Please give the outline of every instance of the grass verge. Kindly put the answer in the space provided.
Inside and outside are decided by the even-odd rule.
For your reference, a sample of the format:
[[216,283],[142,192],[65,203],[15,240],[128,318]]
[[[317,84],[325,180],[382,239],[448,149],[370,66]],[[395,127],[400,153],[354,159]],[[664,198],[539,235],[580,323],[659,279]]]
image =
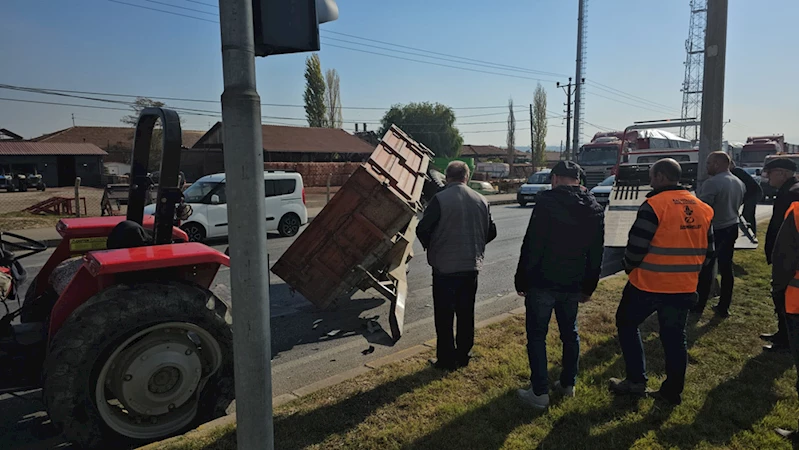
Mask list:
[[[763,353],[759,333],[776,329],[769,291],[770,272],[761,250],[736,252],[736,283],[731,318],[723,320],[714,317],[709,308],[701,318],[688,319],[689,371],[682,405],[670,409],[651,399],[615,399],[606,388],[607,378],[624,376],[623,360],[615,334],[614,314],[626,278],[618,277],[602,282],[592,302],[580,307],[582,349],[576,399],[555,399],[547,412],[538,413],[522,406],[515,397],[516,388],[527,387],[529,374],[523,317],[514,317],[477,332],[475,352],[479,355],[468,368],[447,375],[435,371],[425,364],[430,352],[378,370],[279,407],[275,413],[276,447],[281,449],[404,448],[439,449],[597,449],[736,448],[778,449],[791,447],[772,432],[775,426],[794,428],[797,422],[796,380],[790,355]],[[172,450],[235,450],[235,429],[233,425],[192,435],[164,448]],[[651,387],[658,388],[664,377],[663,353],[658,338],[656,317],[652,317],[642,327]],[[559,375],[560,349],[557,327],[552,324],[548,341],[551,382]]]
[[33,214],[26,212],[14,212],[8,213],[0,214],[0,231],[5,231],[20,230],[36,228],[50,228],[54,229],[56,224],[63,217],[56,215],[43,215]]

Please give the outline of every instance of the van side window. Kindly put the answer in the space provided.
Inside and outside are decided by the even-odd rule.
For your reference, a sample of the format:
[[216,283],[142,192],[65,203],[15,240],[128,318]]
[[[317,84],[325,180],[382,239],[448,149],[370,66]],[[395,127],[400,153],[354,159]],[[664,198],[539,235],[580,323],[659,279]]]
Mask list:
[[227,203],[226,198],[226,187],[224,183],[220,183],[214,191],[212,191],[212,195],[218,195],[219,197],[219,204],[225,204]]
[[296,180],[292,179],[282,179],[276,181],[276,195],[284,195],[293,194],[296,189]]
[[269,197],[285,195],[291,194],[295,192],[296,188],[296,180],[292,179],[280,179],[276,180],[265,180],[265,197]]
[[275,196],[275,184],[274,180],[265,180],[265,197],[270,197]]

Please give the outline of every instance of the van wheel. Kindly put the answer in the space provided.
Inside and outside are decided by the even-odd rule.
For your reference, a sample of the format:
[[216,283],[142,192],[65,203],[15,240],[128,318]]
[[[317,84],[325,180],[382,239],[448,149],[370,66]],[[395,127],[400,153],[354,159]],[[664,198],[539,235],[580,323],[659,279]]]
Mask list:
[[200,242],[204,241],[206,236],[206,232],[203,226],[195,222],[191,222],[183,225],[181,228],[188,236],[190,242]]
[[301,225],[300,219],[296,214],[292,213],[288,213],[281,218],[278,227],[279,234],[283,237],[292,237],[296,235],[299,231]]

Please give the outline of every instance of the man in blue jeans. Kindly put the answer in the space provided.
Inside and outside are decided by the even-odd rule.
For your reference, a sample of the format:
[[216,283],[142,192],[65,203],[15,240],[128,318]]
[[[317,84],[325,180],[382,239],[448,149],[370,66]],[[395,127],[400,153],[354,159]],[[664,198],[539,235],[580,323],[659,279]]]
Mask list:
[[554,309],[563,345],[563,367],[559,381],[555,385],[555,391],[569,397],[574,396],[579,356],[579,338],[577,328],[578,304],[589,300],[597,286],[601,270],[604,239],[604,209],[584,187],[578,184],[583,172],[580,166],[570,161],[558,162],[552,172],[552,189],[538,194],[522,247],[515,282],[516,291],[525,298],[529,361],[531,369],[531,388],[518,390],[519,397],[525,404],[542,410],[549,405],[549,391],[547,371],[546,340],[550,318]]
[[[687,363],[687,346],[685,328],[689,310],[696,300],[696,288],[702,268],[708,261],[712,261],[714,250],[712,221],[713,209],[678,184],[682,173],[679,163],[672,159],[662,159],[650,168],[650,183],[653,189],[639,209],[636,219],[630,231],[623,263],[629,278],[616,313],[618,335],[625,363],[626,379],[610,378],[610,390],[616,394],[643,396],[649,393],[672,404],[680,404],[684,386]],[[665,356],[665,369],[667,377],[657,392],[647,390],[647,379],[644,350],[638,326],[654,313],[658,316],[660,336]]]

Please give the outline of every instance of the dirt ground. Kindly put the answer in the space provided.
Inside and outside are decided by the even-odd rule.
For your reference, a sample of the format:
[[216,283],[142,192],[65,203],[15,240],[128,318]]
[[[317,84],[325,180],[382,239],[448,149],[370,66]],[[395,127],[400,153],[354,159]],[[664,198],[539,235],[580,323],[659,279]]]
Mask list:
[[[74,187],[62,187],[60,188],[49,188],[43,192],[32,190],[25,192],[0,192],[0,214],[4,214],[20,212],[38,203],[54,197],[60,197],[71,198],[74,205]],[[81,200],[81,213],[88,216],[99,216],[101,211],[101,201],[103,193],[103,189],[97,188],[81,187],[79,193]],[[85,200],[85,209],[84,211],[84,198]]]

